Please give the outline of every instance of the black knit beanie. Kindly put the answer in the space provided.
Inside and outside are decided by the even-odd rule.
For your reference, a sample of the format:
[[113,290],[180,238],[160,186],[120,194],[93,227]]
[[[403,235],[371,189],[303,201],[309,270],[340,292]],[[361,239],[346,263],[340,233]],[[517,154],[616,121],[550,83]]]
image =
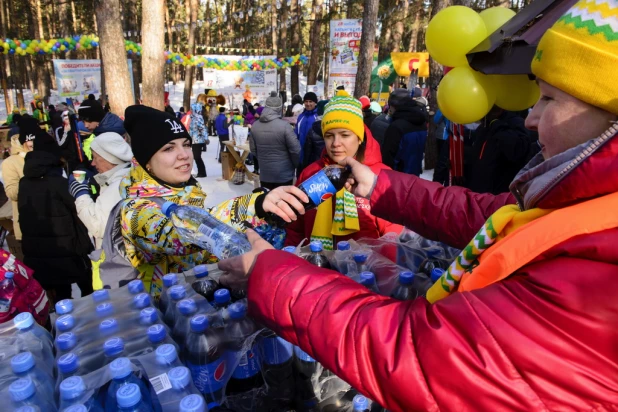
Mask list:
[[42,134],[46,134],[46,132],[40,128],[38,122],[35,118],[29,116],[21,118],[18,123],[19,129],[19,141],[21,145],[25,144],[26,142],[35,140],[37,136]]
[[105,115],[106,114],[103,108],[99,102],[95,100],[86,100],[82,102],[82,105],[78,109],[78,113],[80,120],[92,122],[101,122]]
[[304,95],[303,102],[308,100],[311,101],[315,102],[317,105],[318,101],[317,96],[314,92],[308,92]]
[[143,105],[134,105],[126,108],[125,113],[124,127],[130,136],[131,140],[131,147],[135,158],[141,166],[145,168],[152,156],[166,144],[174,140],[182,138],[190,140],[190,136],[182,123],[174,116],[169,113],[165,112]]

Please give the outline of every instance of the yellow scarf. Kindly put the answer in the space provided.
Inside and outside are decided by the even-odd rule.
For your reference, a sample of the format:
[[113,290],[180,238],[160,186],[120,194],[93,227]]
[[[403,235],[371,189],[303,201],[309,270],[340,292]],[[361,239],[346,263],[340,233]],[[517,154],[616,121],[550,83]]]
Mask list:
[[333,236],[347,236],[360,230],[358,212],[354,195],[343,188],[335,195],[335,212],[333,217],[333,212],[332,197],[323,202],[318,208],[311,235],[311,241],[321,241],[325,250],[333,250],[334,246]]

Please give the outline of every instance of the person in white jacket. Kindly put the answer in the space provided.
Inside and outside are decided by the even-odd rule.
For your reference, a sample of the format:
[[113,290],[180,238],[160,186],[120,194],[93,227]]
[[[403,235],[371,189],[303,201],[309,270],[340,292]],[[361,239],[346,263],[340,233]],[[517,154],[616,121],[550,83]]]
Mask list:
[[92,163],[99,173],[93,177],[100,186],[100,194],[95,203],[90,196],[87,184],[76,181],[73,176],[69,176],[70,184],[70,192],[75,198],[76,209],[79,217],[95,240],[95,248],[99,250],[102,246],[103,237],[107,221],[112,209],[120,200],[119,185],[124,176],[128,174],[131,160],[133,156],[131,148],[120,134],[109,132],[98,135],[91,144],[93,156]]

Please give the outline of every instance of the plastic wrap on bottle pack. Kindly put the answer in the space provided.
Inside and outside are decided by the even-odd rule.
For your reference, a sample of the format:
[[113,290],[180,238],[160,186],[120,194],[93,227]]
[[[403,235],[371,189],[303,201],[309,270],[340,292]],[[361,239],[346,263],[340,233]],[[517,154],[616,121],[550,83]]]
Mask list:
[[404,229],[398,237],[394,238],[384,238],[383,243],[397,244],[397,256],[396,260],[397,264],[406,268],[416,273],[424,260],[428,257],[428,250],[432,250],[439,249],[437,257],[443,261],[447,267],[459,254],[461,250],[449,246],[441,242],[434,241],[427,239],[408,229]]

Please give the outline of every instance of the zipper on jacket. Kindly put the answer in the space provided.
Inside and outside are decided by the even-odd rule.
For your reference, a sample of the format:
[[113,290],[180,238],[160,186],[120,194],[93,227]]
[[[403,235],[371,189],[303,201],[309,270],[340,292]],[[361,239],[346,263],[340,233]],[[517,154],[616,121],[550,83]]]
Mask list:
[[[595,139],[563,169],[552,179],[530,198],[530,206],[535,205],[539,199],[551,189],[572,169],[591,155],[603,144],[618,133],[618,125],[614,124],[606,131],[602,135]],[[519,190],[516,190],[520,195]]]

